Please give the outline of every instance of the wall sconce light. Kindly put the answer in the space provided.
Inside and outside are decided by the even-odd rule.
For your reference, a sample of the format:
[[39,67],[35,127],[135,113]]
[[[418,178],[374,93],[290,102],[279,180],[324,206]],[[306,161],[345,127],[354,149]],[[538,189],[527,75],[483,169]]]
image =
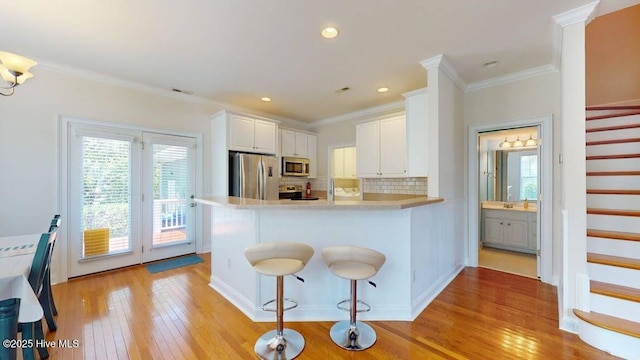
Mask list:
[[0,77],[9,85],[6,87],[0,87],[1,90],[11,90],[7,93],[0,91],[0,95],[9,96],[14,95],[15,87],[22,84],[25,81],[33,76],[33,74],[29,73],[29,69],[37,64],[35,61],[18,55],[6,52],[0,52]]

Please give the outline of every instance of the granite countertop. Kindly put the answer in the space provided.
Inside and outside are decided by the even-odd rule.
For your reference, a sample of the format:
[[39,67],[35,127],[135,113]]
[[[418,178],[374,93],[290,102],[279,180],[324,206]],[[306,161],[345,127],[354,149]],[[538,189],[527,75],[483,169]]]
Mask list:
[[260,200],[227,196],[195,198],[195,202],[213,206],[222,206],[240,209],[258,209],[262,208],[277,209],[308,209],[312,210],[331,209],[358,209],[387,210],[402,209],[442,202],[442,198],[425,197],[427,196],[398,200],[370,201],[352,200],[348,201],[306,200]]

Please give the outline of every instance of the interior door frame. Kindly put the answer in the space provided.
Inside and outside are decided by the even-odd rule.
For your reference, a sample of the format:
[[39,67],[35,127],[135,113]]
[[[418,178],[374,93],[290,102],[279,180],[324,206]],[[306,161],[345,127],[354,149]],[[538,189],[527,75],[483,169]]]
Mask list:
[[[57,187],[58,211],[63,220],[69,218],[69,202],[68,198],[69,190],[68,176],[69,160],[69,137],[73,135],[69,133],[69,127],[71,123],[101,126],[112,128],[118,128],[143,132],[150,132],[192,137],[196,139],[195,159],[196,163],[195,170],[195,197],[201,197],[203,193],[203,134],[200,132],[168,130],[166,129],[135,126],[125,124],[79,118],[60,115],[58,119],[58,182]],[[54,249],[52,279],[52,283],[66,282],[69,277],[68,260],[68,247],[72,245],[68,241],[68,229],[63,225],[58,232],[57,245]],[[203,208],[197,205],[195,218],[196,224],[195,229],[196,253],[204,252],[208,247],[203,244]]]
[[540,179],[537,219],[537,239],[540,251],[540,280],[545,283],[553,284],[552,270],[553,262],[553,229],[552,216],[553,206],[552,202],[553,196],[553,115],[547,114],[534,117],[504,121],[489,124],[468,126],[468,135],[468,225],[467,264],[474,267],[478,267],[478,249],[480,213],[478,176],[479,172],[479,148],[478,137],[479,133],[520,127],[537,126],[539,130],[539,136],[542,140],[539,144],[540,159],[539,164],[540,173],[538,175]]

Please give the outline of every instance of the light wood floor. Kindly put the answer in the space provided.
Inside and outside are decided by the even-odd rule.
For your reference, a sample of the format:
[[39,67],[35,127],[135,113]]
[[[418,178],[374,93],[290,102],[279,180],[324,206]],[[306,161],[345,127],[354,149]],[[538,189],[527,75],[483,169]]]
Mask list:
[[487,247],[483,247],[479,252],[478,265],[481,267],[505,272],[537,279],[537,262],[536,255],[498,249]]
[[[210,256],[204,254],[204,263],[153,274],[141,266],[86,277],[53,286],[53,290],[58,308],[58,331],[47,334],[47,340],[80,340],[77,349],[49,348],[52,359],[254,359],[253,348],[256,339],[263,333],[274,328],[275,323],[254,323],[208,286],[210,270]],[[378,335],[378,342],[369,350],[357,353],[344,351],[333,344],[328,335],[332,322],[287,323],[285,314],[285,326],[298,330],[306,339],[306,346],[299,359],[596,359],[608,359],[612,357],[583,343],[576,335],[558,330],[556,288],[535,280],[481,268],[467,268],[444,290],[414,322],[370,322]]]

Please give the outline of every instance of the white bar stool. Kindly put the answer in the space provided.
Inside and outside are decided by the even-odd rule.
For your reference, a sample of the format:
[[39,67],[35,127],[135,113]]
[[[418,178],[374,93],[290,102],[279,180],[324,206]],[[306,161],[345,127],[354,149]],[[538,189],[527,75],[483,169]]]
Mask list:
[[[283,312],[297,307],[297,301],[290,299],[285,299],[283,295],[283,275],[292,275],[304,268],[314,252],[313,248],[306,244],[290,242],[269,242],[251,246],[245,249],[245,256],[256,272],[265,275],[276,276],[277,288],[276,299],[269,301],[262,306],[263,311],[276,311],[277,321],[277,328],[264,334],[257,340],[254,349],[258,357],[262,359],[277,359],[282,360],[293,359],[301,353],[305,345],[304,339],[300,333],[294,330],[284,328],[283,321]],[[294,304],[284,308],[284,299]],[[268,305],[275,302],[276,308],[267,308]],[[304,281],[301,277],[295,276],[298,280]]]
[[[332,272],[339,277],[351,280],[351,297],[338,303],[337,307],[342,310],[350,311],[350,321],[340,321],[333,325],[330,331],[330,337],[334,343],[346,350],[364,350],[372,346],[376,340],[376,334],[371,326],[356,320],[356,313],[370,311],[372,307],[357,298],[357,280],[364,280],[373,277],[386,260],[385,255],[375,250],[371,249],[353,246],[333,246],[322,249],[322,258]],[[358,309],[357,303],[364,305],[363,309]],[[346,303],[351,303],[349,308],[341,306]],[[376,286],[374,282],[369,281],[370,285]]]

